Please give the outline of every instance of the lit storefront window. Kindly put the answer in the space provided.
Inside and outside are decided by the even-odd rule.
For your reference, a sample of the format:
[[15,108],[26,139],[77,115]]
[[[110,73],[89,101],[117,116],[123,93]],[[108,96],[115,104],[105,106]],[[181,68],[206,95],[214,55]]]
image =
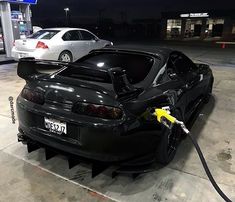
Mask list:
[[185,32],[184,37],[187,38],[196,37],[200,37],[201,33],[202,25],[202,20],[194,19],[187,19],[186,21]]
[[179,19],[168,19],[167,22],[167,38],[179,38],[181,34],[181,27],[182,21]]
[[235,34],[235,25],[234,23],[232,30],[232,34]]

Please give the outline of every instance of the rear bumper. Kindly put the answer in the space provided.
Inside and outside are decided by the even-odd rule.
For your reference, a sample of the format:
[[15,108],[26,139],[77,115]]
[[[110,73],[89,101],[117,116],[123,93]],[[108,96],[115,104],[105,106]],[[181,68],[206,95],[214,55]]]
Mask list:
[[61,151],[88,159],[104,162],[121,162],[125,161],[155,152],[155,151],[159,137],[155,132],[151,131],[144,131],[132,132],[131,127],[133,128],[133,124],[138,124],[134,120],[128,123],[125,121],[121,123],[119,122],[115,124],[103,123],[97,126],[93,124],[89,124],[85,121],[79,120],[76,122],[72,122],[65,118],[54,114],[53,118],[66,122],[67,126],[68,134],[65,136],[58,135],[50,132],[44,127],[44,116],[43,112],[41,112],[21,103],[18,98],[17,105],[17,110],[19,122],[19,131],[25,136],[31,140]]
[[58,57],[53,51],[53,53],[46,49],[37,49],[33,51],[30,52],[26,51],[20,51],[15,49],[17,48],[13,47],[12,52],[12,56],[16,61],[20,61],[18,60],[24,57],[32,57],[36,59],[53,60],[57,60],[58,58]]

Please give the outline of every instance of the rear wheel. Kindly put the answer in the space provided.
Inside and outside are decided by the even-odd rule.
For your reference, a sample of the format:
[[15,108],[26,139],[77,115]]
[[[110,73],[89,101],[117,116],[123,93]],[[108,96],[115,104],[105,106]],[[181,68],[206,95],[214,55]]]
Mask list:
[[73,60],[72,54],[68,51],[63,51],[59,56],[59,61],[68,62],[72,62]]
[[[177,125],[175,125],[170,129],[166,128],[168,127],[163,126],[162,136],[159,143],[157,150],[156,157],[157,162],[158,162],[165,165],[169,163],[174,157],[176,153],[176,151],[181,139],[182,132],[181,128]],[[181,116],[179,111],[175,111],[177,112],[172,115],[174,116],[178,119],[181,120]]]

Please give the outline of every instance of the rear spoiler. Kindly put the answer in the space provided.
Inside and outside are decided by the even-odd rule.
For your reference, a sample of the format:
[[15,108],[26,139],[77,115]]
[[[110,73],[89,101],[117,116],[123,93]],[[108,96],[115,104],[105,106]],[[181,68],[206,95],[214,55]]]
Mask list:
[[36,61],[34,58],[24,58],[20,59],[18,64],[17,71],[17,75],[22,78],[26,80],[30,80],[33,76],[40,74],[36,69],[35,67]]
[[[57,67],[61,68],[65,66],[69,67],[76,66],[76,64],[57,61],[36,60],[33,58],[24,58],[19,60],[17,71],[17,75],[22,78],[26,80],[36,79],[37,78],[42,75],[46,75],[45,74],[38,72],[37,69],[43,65],[47,65],[49,67],[53,67],[57,66]],[[132,95],[139,94],[142,90],[133,86],[134,85],[130,84],[127,78],[126,71],[119,67],[115,67],[117,68],[112,68],[107,71],[107,73],[110,77],[113,85],[114,90],[117,95],[118,98],[121,98]],[[97,70],[97,71],[105,73],[103,69],[102,71],[98,69]],[[95,72],[96,69],[91,69]],[[89,71],[86,67],[84,70],[88,70]]]
[[49,67],[53,67],[57,66],[57,68],[60,68],[64,66],[68,65],[68,63],[58,61],[42,60],[36,60],[35,58],[27,57],[29,58],[24,58],[20,59],[18,64],[17,71],[17,75],[22,78],[26,80],[30,80],[34,78],[36,78],[41,75],[45,75],[45,74],[38,72],[37,69],[43,65],[47,65]]

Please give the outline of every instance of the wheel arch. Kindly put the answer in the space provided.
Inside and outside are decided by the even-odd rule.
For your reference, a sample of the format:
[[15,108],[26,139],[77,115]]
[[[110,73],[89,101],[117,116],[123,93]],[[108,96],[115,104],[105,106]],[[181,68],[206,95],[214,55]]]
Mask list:
[[67,49],[63,49],[65,50],[60,51],[58,57],[58,61],[60,57],[60,56],[63,52],[67,52],[71,54],[72,58],[72,62],[74,60],[74,56],[71,50]]

